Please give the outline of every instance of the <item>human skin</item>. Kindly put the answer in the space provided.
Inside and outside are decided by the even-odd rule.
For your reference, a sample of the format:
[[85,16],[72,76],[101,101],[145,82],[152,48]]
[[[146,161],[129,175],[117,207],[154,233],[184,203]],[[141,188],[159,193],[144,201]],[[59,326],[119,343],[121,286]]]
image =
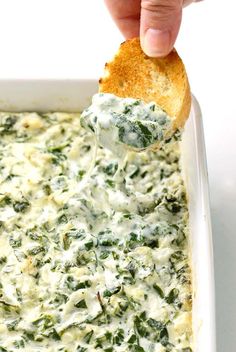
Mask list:
[[116,24],[126,39],[140,36],[141,45],[144,51],[148,56],[155,57],[162,57],[167,55],[172,50],[178,34],[182,17],[182,8],[195,0],[104,0]]

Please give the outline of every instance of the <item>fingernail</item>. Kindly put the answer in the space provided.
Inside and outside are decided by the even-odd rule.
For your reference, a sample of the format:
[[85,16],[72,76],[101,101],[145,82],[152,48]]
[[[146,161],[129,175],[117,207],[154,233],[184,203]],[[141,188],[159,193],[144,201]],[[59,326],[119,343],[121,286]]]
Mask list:
[[170,35],[170,31],[166,30],[153,29],[151,28],[146,31],[146,32],[142,41],[142,43],[143,49],[146,54],[151,57],[157,57],[164,56],[168,54],[170,50],[170,46],[171,42],[170,41],[171,37]]

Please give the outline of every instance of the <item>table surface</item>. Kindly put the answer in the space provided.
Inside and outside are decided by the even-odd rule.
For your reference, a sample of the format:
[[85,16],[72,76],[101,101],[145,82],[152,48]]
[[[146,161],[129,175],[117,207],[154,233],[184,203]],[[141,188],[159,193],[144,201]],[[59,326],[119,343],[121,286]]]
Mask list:
[[[236,338],[236,303],[235,296],[236,286],[235,263],[236,241],[236,125],[235,91],[236,71],[235,67],[236,55],[234,49],[235,5],[233,1],[227,3],[227,7],[223,8],[223,2],[205,1],[192,5],[184,10],[183,23],[176,46],[184,61],[188,72],[192,90],[198,99],[202,109],[204,124],[209,174],[215,262],[218,352],[235,352]],[[38,1],[26,0],[0,0],[0,11],[1,15],[0,28],[1,43],[0,66],[0,78],[97,78],[102,74],[104,62],[112,56],[123,39],[107,13],[102,0],[42,0]]]

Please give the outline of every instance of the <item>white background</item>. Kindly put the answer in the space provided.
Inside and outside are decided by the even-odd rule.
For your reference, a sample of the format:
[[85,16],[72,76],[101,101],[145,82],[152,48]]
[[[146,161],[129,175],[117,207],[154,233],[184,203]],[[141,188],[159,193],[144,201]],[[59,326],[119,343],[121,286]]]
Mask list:
[[[215,260],[218,352],[234,352],[236,348],[236,241],[236,93],[235,85],[236,79],[236,56],[235,47],[236,21],[234,0],[206,0],[201,3],[195,4],[184,10],[183,25],[176,46],[186,65],[192,90],[199,100],[203,113],[210,183]],[[123,39],[107,13],[102,0],[0,0],[0,78],[97,78],[102,72],[105,61],[111,58]]]

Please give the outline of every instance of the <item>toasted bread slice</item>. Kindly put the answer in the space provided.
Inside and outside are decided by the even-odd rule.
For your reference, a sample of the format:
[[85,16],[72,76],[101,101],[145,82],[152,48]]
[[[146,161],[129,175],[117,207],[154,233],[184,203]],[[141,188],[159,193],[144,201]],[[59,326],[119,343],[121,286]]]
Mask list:
[[145,102],[156,102],[173,120],[173,129],[175,130],[183,126],[189,115],[191,103],[191,95],[187,76],[184,65],[174,48],[166,58],[151,58],[144,54],[141,48],[139,38],[128,40],[121,44],[118,52],[115,56],[113,60],[105,65],[105,72],[104,77],[99,80],[99,92],[115,94],[120,97],[130,97],[143,100]]

